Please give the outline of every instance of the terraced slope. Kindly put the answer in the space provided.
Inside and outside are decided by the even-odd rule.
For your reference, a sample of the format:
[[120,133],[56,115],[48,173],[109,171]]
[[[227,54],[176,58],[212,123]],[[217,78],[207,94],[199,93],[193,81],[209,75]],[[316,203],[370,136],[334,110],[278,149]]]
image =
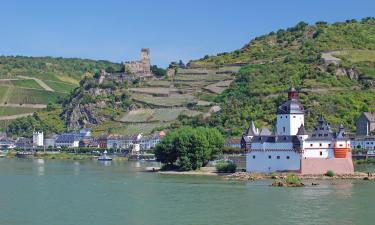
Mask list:
[[153,131],[162,129],[179,120],[180,116],[191,117],[202,115],[205,117],[209,116],[211,107],[216,104],[212,100],[216,97],[218,93],[224,91],[230,84],[233,80],[234,73],[239,70],[239,67],[228,67],[224,69],[178,69],[175,77],[164,80],[152,80],[146,81],[139,86],[129,88],[129,94],[136,108],[132,110],[122,113],[118,116],[113,117],[113,121],[108,121],[95,125],[91,126],[95,133],[105,133],[109,129],[111,133],[124,134],[148,133]]

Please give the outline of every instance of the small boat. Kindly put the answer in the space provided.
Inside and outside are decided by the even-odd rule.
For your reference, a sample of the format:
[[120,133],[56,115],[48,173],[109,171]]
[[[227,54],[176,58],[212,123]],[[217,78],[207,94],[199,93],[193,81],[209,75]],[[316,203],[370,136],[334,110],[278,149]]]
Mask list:
[[108,156],[107,155],[107,151],[103,151],[105,152],[96,160],[101,161],[112,161],[112,158]]

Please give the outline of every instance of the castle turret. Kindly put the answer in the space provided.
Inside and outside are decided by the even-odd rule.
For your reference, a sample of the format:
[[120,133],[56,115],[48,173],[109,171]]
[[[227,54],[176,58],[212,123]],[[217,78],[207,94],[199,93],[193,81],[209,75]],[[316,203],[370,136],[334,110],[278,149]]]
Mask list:
[[296,135],[301,125],[304,125],[304,110],[303,106],[299,103],[298,98],[298,94],[297,90],[293,87],[291,87],[288,91],[288,100],[280,106],[278,107],[277,112],[277,121],[276,125],[277,129],[277,133],[280,135]]

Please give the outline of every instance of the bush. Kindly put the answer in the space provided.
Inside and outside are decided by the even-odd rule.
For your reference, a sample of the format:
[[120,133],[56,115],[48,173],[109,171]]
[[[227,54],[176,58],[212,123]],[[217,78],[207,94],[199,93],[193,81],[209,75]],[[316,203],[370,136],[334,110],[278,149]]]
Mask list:
[[335,175],[333,171],[332,170],[328,170],[325,175],[329,177],[333,177]]
[[230,161],[220,161],[222,162],[218,162],[215,167],[216,167],[217,171],[221,173],[234,173],[236,170],[236,164]]
[[294,174],[288,174],[286,178],[286,182],[289,184],[297,184],[301,183],[301,180]]

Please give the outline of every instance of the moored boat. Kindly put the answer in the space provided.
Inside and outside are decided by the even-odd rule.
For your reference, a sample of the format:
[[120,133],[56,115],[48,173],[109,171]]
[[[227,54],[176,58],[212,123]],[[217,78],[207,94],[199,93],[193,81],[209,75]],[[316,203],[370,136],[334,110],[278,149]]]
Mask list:
[[105,152],[98,158],[98,161],[112,161],[112,158],[108,156],[107,155],[107,151],[103,151]]

